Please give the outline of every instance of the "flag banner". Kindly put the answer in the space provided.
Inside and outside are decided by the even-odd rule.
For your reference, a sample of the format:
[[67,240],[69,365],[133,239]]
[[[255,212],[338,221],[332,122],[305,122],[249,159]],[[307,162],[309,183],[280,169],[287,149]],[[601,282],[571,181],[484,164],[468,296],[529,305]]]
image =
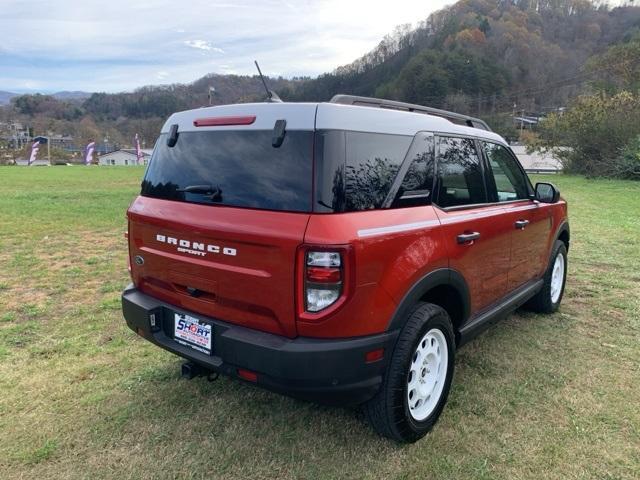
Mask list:
[[36,160],[39,149],[40,141],[38,140],[39,141],[35,141],[32,145],[30,157],[28,163],[29,166],[33,164]]
[[136,134],[135,137],[135,144],[136,150],[137,164],[140,165],[144,163],[143,154],[140,145],[140,139],[138,134]]
[[95,147],[95,143],[96,142],[92,141],[85,147],[85,165],[90,165],[92,162],[93,158],[93,154]]

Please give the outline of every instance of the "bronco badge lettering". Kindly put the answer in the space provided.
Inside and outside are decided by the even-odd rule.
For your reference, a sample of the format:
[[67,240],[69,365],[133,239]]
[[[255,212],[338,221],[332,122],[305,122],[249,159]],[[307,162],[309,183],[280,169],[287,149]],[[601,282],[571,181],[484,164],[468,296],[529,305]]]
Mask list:
[[178,252],[204,257],[207,253],[220,254],[232,256],[236,256],[238,251],[234,248],[226,247],[221,247],[217,245],[207,244],[199,242],[193,242],[188,240],[180,239],[159,234],[157,234],[155,239],[159,242],[176,246]]

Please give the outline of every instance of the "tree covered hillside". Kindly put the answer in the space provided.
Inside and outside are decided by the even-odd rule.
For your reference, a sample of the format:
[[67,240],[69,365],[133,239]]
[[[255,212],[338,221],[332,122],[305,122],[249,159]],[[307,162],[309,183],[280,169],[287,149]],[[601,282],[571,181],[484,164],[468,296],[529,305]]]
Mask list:
[[518,109],[536,110],[565,105],[568,99],[581,92],[585,83],[592,76],[582,68],[589,58],[603,51],[609,46],[629,39],[640,30],[640,8],[630,6],[611,9],[604,5],[585,0],[462,0],[454,5],[432,14],[415,29],[400,26],[371,52],[351,64],[297,86],[293,91],[282,93],[297,100],[326,100],[337,92],[388,98],[452,109],[463,112],[484,115],[502,111],[512,111],[515,102]]

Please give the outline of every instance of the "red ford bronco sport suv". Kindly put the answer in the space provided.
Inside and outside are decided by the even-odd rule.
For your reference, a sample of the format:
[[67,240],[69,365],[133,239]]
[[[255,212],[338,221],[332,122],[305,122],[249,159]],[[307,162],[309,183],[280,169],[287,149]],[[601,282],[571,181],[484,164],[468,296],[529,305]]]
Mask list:
[[188,360],[182,373],[221,373],[300,398],[321,402],[361,404],[376,431],[399,441],[416,441],[430,430],[443,410],[452,380],[455,350],[489,325],[525,303],[538,312],[555,312],[563,296],[569,243],[568,208],[553,185],[539,182],[534,188],[507,143],[480,120],[445,111],[385,100],[339,95],[326,103],[259,103],[209,107],[173,114],[164,125],[137,197],[128,209],[128,239],[132,282],[122,294],[123,314],[130,328],[149,341]]

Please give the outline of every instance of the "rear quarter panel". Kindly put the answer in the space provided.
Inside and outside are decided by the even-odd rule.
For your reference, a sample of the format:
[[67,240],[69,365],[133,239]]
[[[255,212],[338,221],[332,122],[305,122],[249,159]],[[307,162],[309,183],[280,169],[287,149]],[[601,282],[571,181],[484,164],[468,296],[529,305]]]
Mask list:
[[340,309],[329,315],[312,321],[298,321],[298,333],[303,336],[322,337],[348,337],[369,335],[385,331],[397,306],[411,286],[427,273],[435,269],[449,266],[437,215],[431,206],[409,208],[338,214],[320,214],[311,216],[305,236],[305,244],[322,245],[350,244],[354,246],[355,283],[351,298]]

